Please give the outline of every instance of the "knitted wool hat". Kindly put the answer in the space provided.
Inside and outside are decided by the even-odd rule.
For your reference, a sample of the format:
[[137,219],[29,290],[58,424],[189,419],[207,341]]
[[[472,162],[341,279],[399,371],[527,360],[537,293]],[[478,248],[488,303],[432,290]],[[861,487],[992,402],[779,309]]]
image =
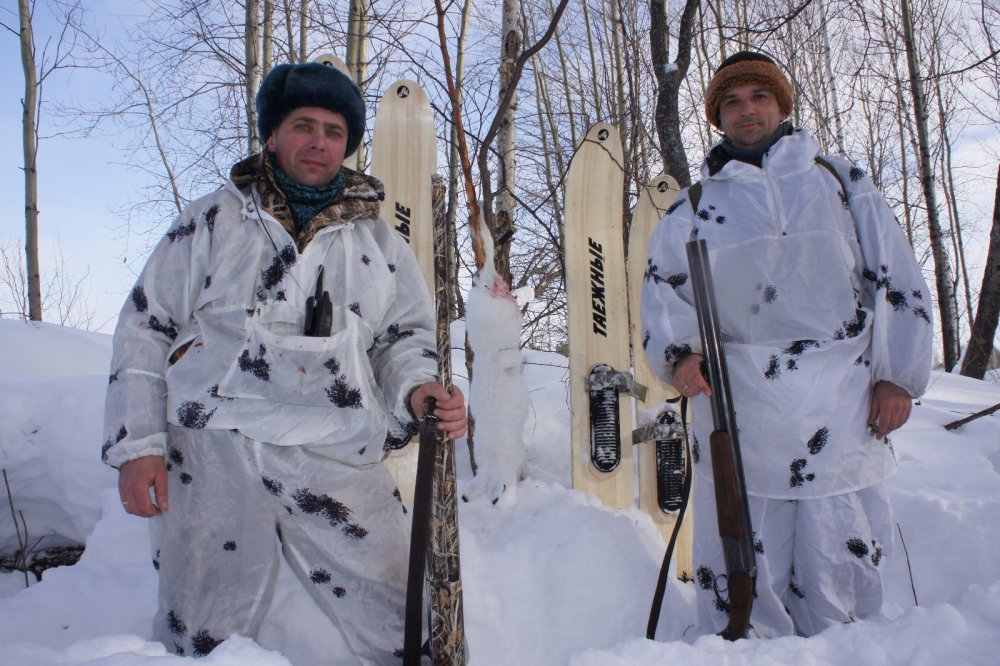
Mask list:
[[792,89],[788,80],[771,58],[759,53],[748,51],[741,51],[729,57],[722,62],[708,86],[705,96],[705,109],[706,117],[712,125],[721,129],[719,109],[723,95],[732,87],[753,83],[763,84],[774,94],[781,112],[786,116],[792,115]]
[[317,62],[282,64],[271,70],[260,86],[255,103],[258,116],[258,127],[262,141],[266,141],[273,132],[293,110],[303,107],[319,107],[342,115],[347,123],[348,135],[345,156],[353,154],[361,143],[366,125],[366,108],[359,89],[350,79],[335,67]]

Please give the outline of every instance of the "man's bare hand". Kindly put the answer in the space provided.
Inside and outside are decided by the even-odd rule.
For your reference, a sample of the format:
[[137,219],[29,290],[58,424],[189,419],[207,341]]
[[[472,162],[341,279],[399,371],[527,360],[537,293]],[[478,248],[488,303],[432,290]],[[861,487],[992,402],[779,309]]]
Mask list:
[[467,426],[467,416],[463,393],[457,387],[453,387],[450,396],[442,385],[432,382],[428,382],[419,386],[412,394],[410,398],[410,407],[414,415],[420,418],[423,412],[423,402],[426,397],[434,397],[436,404],[434,414],[439,420],[438,429],[446,432],[449,439],[457,439],[465,434]]
[[[119,470],[119,490],[123,508],[130,514],[142,517],[152,517],[160,514],[168,509],[167,471],[163,457],[158,455],[151,455],[138,458],[122,464]],[[154,488],[155,502],[151,499],[149,491],[150,487]]]
[[889,381],[879,381],[873,389],[871,407],[868,419],[868,424],[879,424],[876,435],[877,439],[882,439],[889,433],[897,429],[907,422],[911,412],[912,400],[907,392]]
[[693,397],[703,392],[707,396],[712,396],[712,391],[701,370],[700,364],[703,360],[703,355],[691,353],[685,356],[675,363],[673,374],[673,386],[680,394],[686,397]]

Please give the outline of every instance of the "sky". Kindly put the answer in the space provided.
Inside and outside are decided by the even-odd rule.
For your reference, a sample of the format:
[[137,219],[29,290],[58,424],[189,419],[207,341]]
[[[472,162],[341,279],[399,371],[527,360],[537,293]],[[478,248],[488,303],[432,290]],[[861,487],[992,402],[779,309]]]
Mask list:
[[[65,131],[53,115],[44,115],[44,109],[52,110],[54,101],[94,105],[109,94],[107,78],[91,71],[58,72],[45,84],[40,134],[44,137],[38,151],[39,189],[39,245],[43,279],[65,260],[66,272],[76,280],[83,279],[87,302],[93,315],[87,328],[112,332],[118,311],[136,277],[125,261],[134,262],[125,239],[125,219],[120,213],[137,195],[142,182],[128,165],[115,137],[101,129],[89,137],[53,136]],[[5,30],[0,33],[0,119],[0,144],[6,148],[0,155],[0,245],[10,247],[24,240],[24,190],[21,122],[24,85],[18,37]],[[88,0],[85,4],[91,18],[102,21],[112,38],[116,33],[117,20],[109,17],[121,15],[121,3],[105,0]],[[45,2],[39,2],[35,17],[37,57],[57,25]],[[12,1],[0,9],[0,21],[17,27],[16,6]]]
[[[127,236],[123,211],[141,195],[142,180],[125,162],[121,138],[99,130],[89,138],[52,137],[42,140],[38,157],[40,200],[39,242],[43,281],[64,261],[66,273],[75,280],[83,280],[87,310],[92,314],[85,328],[112,332],[119,309],[135,279],[135,270],[142,264],[144,248],[150,246],[150,241]],[[7,149],[0,153],[0,246],[13,250],[24,238],[23,158],[21,150],[21,104],[23,81],[17,36],[4,30],[0,35],[0,144]],[[981,284],[996,182],[996,156],[1000,154],[1000,126],[975,128],[962,134],[955,142],[955,163],[971,184],[961,207],[963,218],[971,222],[965,238],[969,248],[968,266],[974,293]],[[44,98],[92,106],[110,94],[107,79],[92,72],[76,71],[70,76],[63,73],[52,78]],[[113,0],[88,0],[85,4],[89,16],[105,26],[110,40],[123,31],[118,20],[122,4]],[[36,38],[40,53],[45,37],[50,36],[56,24],[43,1],[36,12]],[[16,26],[13,1],[0,8],[0,21]],[[50,135],[59,131],[53,116],[42,117],[42,135]],[[925,277],[933,285],[930,258],[925,267]],[[189,197],[205,193],[186,193]]]
[[[472,666],[550,666],[773,665],[826,666],[952,664],[959,666],[995,664],[1000,648],[1000,474],[1000,412],[948,432],[943,425],[1000,402],[1000,384],[936,372],[908,423],[892,438],[900,467],[888,483],[902,544],[883,559],[886,594],[882,617],[833,627],[816,636],[730,642],[697,632],[693,584],[670,579],[656,641],[644,639],[647,615],[665,543],[649,516],[635,508],[612,510],[571,487],[566,358],[554,354],[525,351],[523,379],[531,399],[523,429],[526,479],[506,489],[494,506],[487,495],[459,505],[466,630]],[[0,319],[0,465],[9,473],[12,497],[32,533],[87,543],[79,563],[46,571],[42,581],[27,587],[20,573],[0,574],[0,664],[23,666],[153,666],[186,664],[150,638],[157,591],[146,520],[126,515],[119,504],[115,472],[99,462],[102,408],[111,344],[110,335]],[[281,568],[273,607],[258,642],[234,636],[197,664],[208,666],[345,666],[334,631],[286,568]],[[460,495],[468,490],[472,481],[464,439],[456,444]],[[0,514],[0,551],[8,552],[12,538],[7,507]],[[462,351],[455,350],[456,385],[465,390]],[[451,337],[460,340],[464,329],[456,322]]]

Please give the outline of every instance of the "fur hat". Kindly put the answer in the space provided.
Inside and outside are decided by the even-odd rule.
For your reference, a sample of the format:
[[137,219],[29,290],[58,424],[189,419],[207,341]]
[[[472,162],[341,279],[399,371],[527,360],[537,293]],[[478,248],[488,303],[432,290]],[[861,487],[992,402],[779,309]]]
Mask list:
[[319,107],[342,115],[347,123],[348,135],[345,156],[353,154],[361,143],[366,125],[366,108],[359,89],[349,78],[335,67],[317,62],[282,64],[271,70],[260,86],[255,102],[258,115],[258,124],[261,140],[266,141],[283,120],[295,109],[303,107]]
[[774,94],[781,112],[786,116],[792,115],[792,89],[790,83],[772,59],[765,55],[749,51],[741,51],[729,57],[722,62],[708,86],[705,96],[705,109],[706,117],[712,125],[721,129],[719,109],[722,98],[726,91],[733,87],[751,83],[759,83],[764,85]]

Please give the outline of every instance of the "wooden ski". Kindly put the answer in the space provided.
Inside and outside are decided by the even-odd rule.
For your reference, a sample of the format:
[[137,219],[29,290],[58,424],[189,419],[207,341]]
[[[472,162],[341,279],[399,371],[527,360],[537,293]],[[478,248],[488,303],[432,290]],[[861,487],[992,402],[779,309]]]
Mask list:
[[334,67],[353,80],[344,61],[334,54],[323,54],[314,59],[314,61],[323,64]]
[[385,193],[382,215],[408,243],[414,252],[431,293],[434,289],[433,223],[431,179],[437,168],[436,134],[432,111],[427,96],[418,83],[401,79],[388,87],[377,107],[371,149],[372,159],[369,173],[383,182]]
[[[631,337],[635,380],[648,388],[645,399],[636,399],[637,429],[656,423],[661,412],[655,407],[679,396],[672,387],[660,383],[647,362],[643,347],[643,336],[640,312],[642,286],[647,265],[649,240],[654,229],[676,196],[679,189],[675,179],[662,174],[640,190],[638,202],[634,211],[629,235],[628,276]],[[664,469],[664,449],[673,454],[664,441],[657,442],[654,438],[638,444],[639,489],[640,507],[650,515],[666,541],[670,539],[676,517],[675,500],[679,500],[676,484],[665,484],[663,478],[671,475],[674,469]],[[692,574],[692,507],[689,503],[675,549],[678,578],[690,581]],[[686,453],[681,441],[680,463]],[[658,461],[658,445],[661,455]]]
[[567,177],[565,224],[565,264],[567,292],[573,488],[596,495],[607,506],[621,508],[633,506],[634,487],[631,437],[632,413],[630,400],[618,395],[630,383],[627,296],[623,234],[623,149],[617,129],[612,125],[600,123],[591,127],[572,159]]
[[[377,106],[371,149],[372,160],[369,173],[383,182],[385,193],[381,214],[409,244],[415,255],[430,292],[434,295],[434,276],[432,178],[436,170],[436,137],[433,115],[427,96],[417,82],[401,79],[388,87]],[[417,447],[411,445],[390,453],[384,460],[393,475],[405,505],[412,505],[417,461]]]

